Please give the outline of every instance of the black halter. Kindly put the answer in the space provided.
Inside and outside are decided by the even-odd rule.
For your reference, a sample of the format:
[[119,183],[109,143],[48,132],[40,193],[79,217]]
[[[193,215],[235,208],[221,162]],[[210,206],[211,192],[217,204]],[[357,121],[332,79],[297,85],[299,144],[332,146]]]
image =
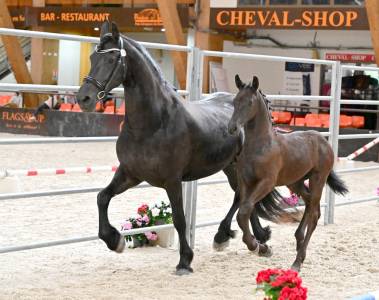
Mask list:
[[84,82],[90,83],[94,85],[100,90],[97,95],[97,101],[99,101],[103,100],[106,95],[109,91],[106,90],[107,86],[113,75],[117,69],[120,65],[121,64],[123,71],[123,79],[125,79],[126,75],[126,50],[124,49],[123,40],[121,36],[119,38],[119,48],[101,49],[100,50],[98,46],[97,45],[95,50],[97,54],[98,53],[103,54],[110,52],[120,52],[120,56],[118,62],[116,66],[111,73],[108,79],[103,83],[99,81],[93,77],[88,75],[89,76],[84,77]]

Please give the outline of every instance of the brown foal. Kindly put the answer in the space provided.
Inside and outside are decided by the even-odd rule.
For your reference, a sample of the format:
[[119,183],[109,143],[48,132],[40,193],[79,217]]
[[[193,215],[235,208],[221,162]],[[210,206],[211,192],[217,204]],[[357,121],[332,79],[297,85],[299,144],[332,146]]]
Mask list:
[[[272,254],[270,247],[264,244],[260,244],[250,232],[249,223],[249,218],[256,204],[277,186],[285,185],[297,194],[301,196],[305,203],[305,212],[295,233],[297,244],[297,256],[291,268],[299,271],[305,257],[308,244],[320,216],[320,201],[324,185],[328,184],[335,193],[344,194],[348,192],[346,186],[333,171],[334,154],[328,142],[316,131],[311,130],[280,135],[276,134],[272,127],[271,118],[261,93],[258,89],[259,83],[256,76],[250,84],[244,84],[237,74],[235,80],[239,91],[233,101],[234,112],[229,123],[229,132],[233,134],[244,128],[245,139],[242,150],[237,159],[237,167],[239,184],[241,191],[241,200],[237,220],[239,225],[243,232],[243,240],[249,250],[261,256],[268,256]],[[309,187],[304,185],[305,179],[309,179]]]

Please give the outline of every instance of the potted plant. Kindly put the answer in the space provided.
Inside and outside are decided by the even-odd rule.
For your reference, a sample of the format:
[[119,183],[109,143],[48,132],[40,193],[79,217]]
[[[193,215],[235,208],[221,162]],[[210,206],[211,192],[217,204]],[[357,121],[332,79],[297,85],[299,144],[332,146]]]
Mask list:
[[[154,221],[154,225],[172,224],[173,223],[171,206],[162,201],[160,204],[155,204],[151,210],[151,214]],[[175,239],[175,228],[165,228],[167,229],[162,229],[158,231],[158,240],[157,242],[159,246],[167,248],[173,246]]]
[[271,269],[259,271],[256,278],[257,288],[257,292],[260,292],[264,295],[262,299],[267,300],[307,300],[307,288],[302,286],[302,279],[299,277],[297,272],[293,270]]
[[[146,204],[142,204],[137,210],[137,215],[133,217],[129,217],[121,226],[121,230],[127,230],[158,225],[168,224],[172,224],[172,213],[170,205],[165,203],[162,200],[161,204],[156,204],[151,208]],[[154,231],[150,231],[143,233],[130,236],[129,235],[125,236],[126,242],[133,242],[133,248],[140,247],[147,245],[151,245],[154,246],[158,244],[162,247],[171,247],[174,243],[175,233],[173,228],[166,228],[158,231],[158,233]]]

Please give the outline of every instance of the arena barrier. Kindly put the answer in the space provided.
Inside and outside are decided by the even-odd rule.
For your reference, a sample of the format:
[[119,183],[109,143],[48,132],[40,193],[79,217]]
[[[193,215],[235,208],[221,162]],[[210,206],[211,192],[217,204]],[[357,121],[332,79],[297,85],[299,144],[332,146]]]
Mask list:
[[0,179],[5,177],[14,176],[30,177],[30,176],[53,175],[83,174],[87,174],[99,172],[115,172],[119,166],[114,165],[112,166],[105,166],[71,167],[55,169],[54,168],[28,169],[1,170],[0,171]]
[[[379,70],[379,68],[369,68],[350,66],[341,66],[340,62],[323,60],[250,54],[226,52],[202,51],[195,47],[150,43],[140,43],[148,48],[179,51],[187,52],[189,56],[187,68],[187,91],[179,91],[191,101],[201,98],[203,61],[205,56],[211,56],[270,61],[310,63],[332,67],[331,96],[305,96],[283,95],[268,95],[267,99],[288,100],[304,100],[317,101],[322,100],[331,102],[330,109],[330,130],[322,135],[327,137],[336,155],[339,139],[366,138],[378,138],[379,134],[338,135],[340,104],[362,104],[362,100],[340,100],[341,91],[342,69]],[[191,247],[194,247],[195,235],[195,228],[207,226],[216,225],[219,221],[208,222],[196,225],[197,181],[184,184],[183,193],[187,226],[187,234]],[[47,143],[107,142],[115,141],[118,137],[91,137],[89,138],[47,138],[25,139],[0,139],[0,145]],[[97,43],[100,38],[61,34],[0,28],[0,34],[38,38],[59,39],[83,42]],[[0,200],[21,199],[57,195],[95,192],[99,191],[101,187],[90,187],[88,188],[23,193],[1,194]],[[57,91],[76,91],[78,87],[66,86],[31,85],[12,85],[0,83],[0,91],[4,90],[36,92]],[[344,203],[335,204],[333,193],[327,187],[326,203],[321,205],[325,208],[324,224],[334,223],[334,206],[346,205],[379,199],[378,196],[358,199]],[[0,253],[60,245],[97,239],[97,236],[92,236],[14,247],[0,248]],[[354,172],[371,170],[374,168],[366,168],[342,170],[337,172],[341,173]],[[198,185],[226,183],[225,179],[216,181],[200,181]],[[137,232],[136,230],[124,232],[125,235],[139,233],[152,230],[152,227],[146,227]],[[364,104],[378,105],[376,101],[364,101]],[[149,186],[142,184],[138,188],[144,188]],[[153,230],[164,228],[156,226]],[[165,229],[168,225],[162,225]],[[116,93],[121,92],[116,89]]]
[[357,296],[350,299],[351,300],[379,300],[379,291],[375,291],[377,292],[371,292],[365,295]]

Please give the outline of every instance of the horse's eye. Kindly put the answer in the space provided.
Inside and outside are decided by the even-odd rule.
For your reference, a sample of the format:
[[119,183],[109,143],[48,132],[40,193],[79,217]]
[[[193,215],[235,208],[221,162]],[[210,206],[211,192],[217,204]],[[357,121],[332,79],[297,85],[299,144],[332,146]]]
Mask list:
[[112,58],[111,58],[108,60],[109,64],[113,64],[114,63],[114,59]]

